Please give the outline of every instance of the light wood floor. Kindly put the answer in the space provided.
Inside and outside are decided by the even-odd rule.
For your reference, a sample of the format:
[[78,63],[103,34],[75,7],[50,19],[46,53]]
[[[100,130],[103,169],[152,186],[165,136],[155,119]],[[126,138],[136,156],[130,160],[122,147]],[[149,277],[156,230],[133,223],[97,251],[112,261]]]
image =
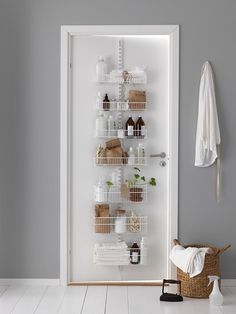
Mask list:
[[200,300],[185,298],[183,303],[174,303],[160,302],[159,298],[161,291],[161,287],[143,287],[110,286],[108,287],[104,286],[56,287],[48,287],[30,286],[26,287],[18,286],[0,286],[0,314],[6,314],[10,313],[19,314],[29,314],[33,313],[42,314],[52,314],[56,313],[65,314],[155,314],[205,314],[209,313],[216,314],[221,313],[232,314],[236,314],[236,287],[227,287],[223,288],[224,299],[225,303],[222,307],[211,307],[208,300]]

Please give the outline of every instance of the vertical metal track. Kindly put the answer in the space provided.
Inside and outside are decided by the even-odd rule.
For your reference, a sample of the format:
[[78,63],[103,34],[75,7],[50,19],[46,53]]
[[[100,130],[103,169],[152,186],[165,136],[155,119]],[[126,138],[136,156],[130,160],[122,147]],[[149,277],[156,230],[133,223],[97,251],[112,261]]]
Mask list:
[[[123,51],[123,40],[119,38],[117,41],[117,59],[116,57],[117,63],[117,69],[122,70],[124,65],[123,58],[124,58]],[[125,96],[124,93],[125,93],[124,86],[123,84],[118,84],[117,89],[117,93],[116,97],[118,101],[123,101]],[[123,113],[122,111],[118,111],[117,116],[117,121],[118,127],[120,126],[124,127],[122,126],[123,122]],[[122,183],[123,181],[124,174],[123,173],[123,169],[121,165],[117,170],[119,174],[119,183]],[[122,241],[123,239],[122,235],[118,235],[118,241]],[[122,147],[123,145],[123,140],[121,139]],[[121,269],[119,266],[119,274],[121,270]]]
[[[117,42],[117,67],[120,71],[122,69],[124,65],[123,60],[123,41],[122,39],[118,39]],[[117,100],[119,101],[123,101],[125,96],[124,93],[125,93],[124,86],[123,84],[118,84],[117,89]],[[121,125],[123,120],[123,114],[120,110],[118,113],[118,125]]]

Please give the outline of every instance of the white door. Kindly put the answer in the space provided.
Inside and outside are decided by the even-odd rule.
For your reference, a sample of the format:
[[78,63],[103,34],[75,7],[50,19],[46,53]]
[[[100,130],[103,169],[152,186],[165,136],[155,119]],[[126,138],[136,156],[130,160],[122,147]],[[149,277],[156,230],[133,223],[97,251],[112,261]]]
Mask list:
[[[69,274],[69,281],[75,282],[88,281],[144,281],[159,280],[168,276],[168,251],[170,243],[170,192],[171,181],[170,173],[172,133],[171,124],[173,120],[171,107],[170,90],[173,82],[170,57],[171,45],[170,36],[137,36],[132,34],[128,36],[103,36],[79,35],[71,37],[70,48],[71,57],[70,84],[71,98],[70,121],[70,191],[69,239],[70,243]],[[99,145],[106,146],[106,142],[119,134],[113,132],[95,135],[96,121],[99,111],[96,105],[96,99],[99,91],[103,98],[106,93],[110,101],[110,110],[103,112],[105,121],[111,115],[116,122],[121,121],[123,129],[130,114],[135,122],[140,115],[145,122],[146,132],[144,138],[136,138],[128,139],[126,136],[120,140],[123,151],[128,151],[131,146],[135,152],[140,143],[144,144],[145,154],[145,165],[135,164],[138,160],[125,159],[128,164],[120,165],[124,160],[118,161],[119,165],[110,164],[107,159],[103,164],[96,165],[96,150]],[[107,78],[105,83],[96,82],[95,66],[99,56],[104,56],[108,69],[108,73],[120,66],[134,74],[135,70],[145,69],[147,81],[143,84],[119,84]],[[146,178],[141,197],[135,200],[129,195],[121,199],[116,199],[122,188],[114,186],[108,187],[105,183],[105,198],[101,200],[94,191],[95,186],[107,181],[112,181],[118,172],[122,184],[123,194],[128,192],[123,183],[131,178],[135,171]],[[136,264],[130,264],[130,252],[128,248],[124,249],[126,258],[121,257],[110,248],[106,249],[105,255],[101,257],[101,249],[94,258],[94,248],[99,245],[125,242],[129,248],[135,241],[140,246],[141,237],[145,237],[147,250],[142,250]],[[117,99],[123,93],[126,100],[129,96],[129,90],[145,91],[147,102],[142,108],[138,107],[134,111],[131,104],[118,104],[111,99]],[[110,218],[101,218],[95,219],[95,206],[102,203],[109,207]],[[117,234],[116,208],[123,208],[126,217],[121,219],[125,225],[122,234]],[[153,187],[147,183],[152,176],[156,179],[157,185]],[[159,156],[163,151],[167,157]],[[129,79],[133,81],[135,74]],[[134,171],[135,166],[139,169]],[[134,219],[129,218],[132,214]]]

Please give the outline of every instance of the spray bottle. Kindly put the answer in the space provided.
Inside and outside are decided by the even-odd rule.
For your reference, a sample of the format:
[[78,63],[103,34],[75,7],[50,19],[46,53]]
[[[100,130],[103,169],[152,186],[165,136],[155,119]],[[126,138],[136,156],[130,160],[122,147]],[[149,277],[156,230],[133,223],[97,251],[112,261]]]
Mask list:
[[223,296],[220,291],[219,288],[218,280],[221,278],[217,276],[208,276],[209,280],[209,282],[208,287],[213,281],[214,283],[213,288],[211,293],[209,297],[210,302],[212,305],[216,305],[219,306],[223,304]]

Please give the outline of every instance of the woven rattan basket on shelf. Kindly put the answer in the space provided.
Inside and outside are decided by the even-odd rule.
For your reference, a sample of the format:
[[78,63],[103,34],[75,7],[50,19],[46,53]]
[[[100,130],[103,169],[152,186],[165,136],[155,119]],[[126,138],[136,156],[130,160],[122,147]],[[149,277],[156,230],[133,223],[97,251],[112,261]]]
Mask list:
[[[212,253],[205,255],[205,261],[203,271],[198,275],[194,277],[190,278],[188,274],[182,271],[181,269],[177,268],[177,279],[181,281],[181,293],[183,296],[195,298],[208,298],[212,290],[212,284],[208,287],[209,282],[208,275],[214,275],[221,276],[220,269],[220,262],[219,260],[220,254],[227,250],[231,246],[229,245],[221,249],[211,246],[203,244],[192,244],[190,245],[184,246],[185,248],[190,247],[198,247],[196,248],[205,247],[209,247],[212,249]],[[180,244],[178,240],[173,240],[174,244]]]

